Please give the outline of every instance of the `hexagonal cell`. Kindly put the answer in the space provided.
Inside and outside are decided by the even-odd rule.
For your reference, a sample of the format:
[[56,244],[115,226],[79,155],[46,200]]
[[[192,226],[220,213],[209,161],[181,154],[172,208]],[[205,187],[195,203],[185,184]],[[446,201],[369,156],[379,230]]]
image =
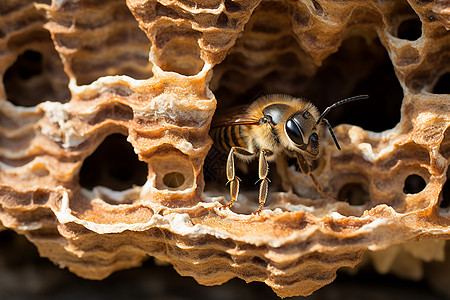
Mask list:
[[164,191],[180,192],[188,189],[192,189],[196,183],[196,181],[192,164],[187,157],[179,151],[174,149],[167,149],[165,151],[152,155],[149,161],[150,173],[150,177],[154,176],[154,186],[157,190]]

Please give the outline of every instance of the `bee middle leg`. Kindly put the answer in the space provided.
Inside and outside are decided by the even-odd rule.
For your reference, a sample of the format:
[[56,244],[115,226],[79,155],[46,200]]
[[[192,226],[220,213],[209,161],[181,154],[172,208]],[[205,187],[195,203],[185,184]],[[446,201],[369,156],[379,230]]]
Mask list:
[[239,191],[239,183],[240,179],[235,174],[235,160],[234,162],[235,152],[241,155],[246,156],[253,156],[254,154],[247,150],[243,148],[237,147],[232,147],[227,158],[226,171],[228,183],[230,183],[230,192],[231,200],[228,204],[224,205],[219,209],[229,208],[233,206],[237,199]]
[[259,179],[261,180],[259,194],[259,209],[252,213],[255,214],[259,214],[262,210],[268,195],[268,189],[269,179],[267,178],[269,167],[266,157],[266,155],[272,155],[272,151],[264,149],[260,151],[259,160]]

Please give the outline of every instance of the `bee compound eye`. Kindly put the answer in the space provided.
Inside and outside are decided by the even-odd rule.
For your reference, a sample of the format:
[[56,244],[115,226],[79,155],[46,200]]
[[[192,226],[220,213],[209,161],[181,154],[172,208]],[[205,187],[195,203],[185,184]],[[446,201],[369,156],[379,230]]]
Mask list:
[[302,145],[304,144],[303,137],[302,133],[300,129],[294,121],[290,119],[288,119],[285,125],[286,134],[287,134],[289,139],[294,143],[297,145]]

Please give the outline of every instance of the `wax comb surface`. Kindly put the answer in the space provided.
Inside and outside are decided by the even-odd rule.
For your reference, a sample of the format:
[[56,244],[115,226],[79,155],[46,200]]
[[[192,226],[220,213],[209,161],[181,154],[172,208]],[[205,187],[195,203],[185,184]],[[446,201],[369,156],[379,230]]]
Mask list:
[[[0,2],[0,194],[0,219],[2,226],[26,236],[38,249],[41,255],[82,277],[102,280],[114,271],[139,265],[149,255],[172,264],[180,274],[194,277],[200,284],[217,285],[235,277],[248,281],[264,281],[280,296],[307,295],[334,280],[338,268],[357,265],[364,253],[420,239],[448,239],[450,222],[447,178],[450,155],[449,111],[450,17],[448,7],[436,1],[189,1],[23,1],[19,0]],[[208,134],[212,116],[223,108],[245,103],[240,98],[257,90],[305,96],[321,109],[341,98],[368,93],[371,98],[357,108],[343,108],[344,117],[329,117],[343,151],[338,151],[329,137],[321,141],[322,159],[314,174],[328,192],[337,195],[337,199],[325,199],[318,195],[308,178],[290,168],[288,173],[297,184],[294,193],[284,193],[271,186],[269,202],[259,216],[248,214],[257,207],[256,188],[243,190],[234,211],[219,209],[229,188],[217,189],[203,177],[203,165],[212,142]],[[379,80],[392,76],[397,90],[385,97],[380,93],[391,88]],[[351,125],[348,111],[374,122]],[[363,110],[370,100],[382,111]],[[378,68],[386,59],[390,68]],[[277,177],[273,167],[268,178]],[[343,79],[334,87],[332,79]],[[361,78],[371,79],[358,86]]]

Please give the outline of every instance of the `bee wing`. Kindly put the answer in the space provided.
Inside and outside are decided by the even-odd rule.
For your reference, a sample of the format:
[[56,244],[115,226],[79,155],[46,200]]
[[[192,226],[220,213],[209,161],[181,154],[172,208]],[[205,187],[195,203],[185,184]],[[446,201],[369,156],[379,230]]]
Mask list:
[[239,106],[220,112],[216,111],[214,118],[213,117],[211,128],[224,127],[234,125],[255,125],[259,124],[259,119],[249,115],[247,112],[247,106]]

